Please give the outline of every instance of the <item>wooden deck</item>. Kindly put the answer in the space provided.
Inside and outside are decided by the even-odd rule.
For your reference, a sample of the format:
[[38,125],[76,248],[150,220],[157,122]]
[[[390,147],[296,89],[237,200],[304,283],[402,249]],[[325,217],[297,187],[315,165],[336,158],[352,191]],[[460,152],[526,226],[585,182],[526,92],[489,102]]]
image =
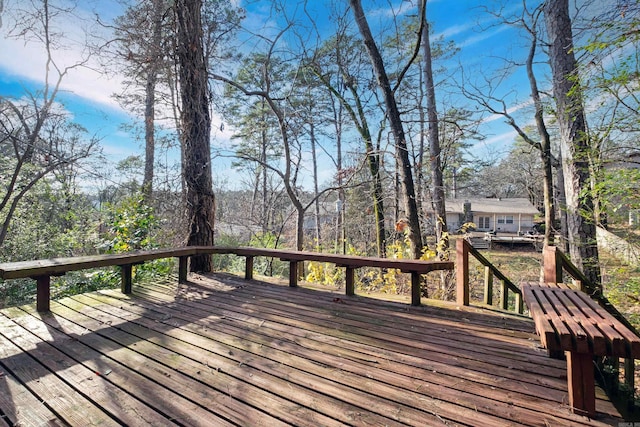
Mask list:
[[0,310],[0,426],[85,425],[320,426],[355,425],[441,425],[504,426],[616,425],[622,419],[599,389],[595,421],[572,413],[567,405],[566,362],[550,359],[541,348],[531,320],[475,308],[458,308],[454,305],[418,307],[302,288],[293,288],[218,274],[206,277],[192,276],[187,284],[179,285],[176,278],[151,285],[135,285],[130,296],[112,290],[80,295],[51,303],[51,313],[37,313],[34,306]]

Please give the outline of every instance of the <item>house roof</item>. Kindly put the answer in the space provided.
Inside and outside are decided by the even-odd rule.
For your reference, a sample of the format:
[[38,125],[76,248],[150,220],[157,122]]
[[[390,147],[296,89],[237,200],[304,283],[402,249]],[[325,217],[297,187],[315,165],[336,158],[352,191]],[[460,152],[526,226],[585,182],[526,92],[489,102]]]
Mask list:
[[464,213],[464,202],[470,202],[471,206],[471,211],[475,213],[502,214],[538,214],[539,212],[527,198],[467,198],[463,199],[448,199],[445,201],[447,213]]

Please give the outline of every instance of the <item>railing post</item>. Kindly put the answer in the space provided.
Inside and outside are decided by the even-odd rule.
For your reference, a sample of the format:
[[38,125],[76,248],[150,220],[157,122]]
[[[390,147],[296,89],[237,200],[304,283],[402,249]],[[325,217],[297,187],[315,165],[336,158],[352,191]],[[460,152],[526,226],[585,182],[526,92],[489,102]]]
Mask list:
[[489,266],[485,266],[484,294],[484,303],[488,305],[493,305],[493,272]]
[[36,307],[38,312],[46,312],[50,311],[50,276],[46,275],[47,276],[39,276],[35,277],[37,284],[37,294]]
[[506,282],[502,280],[501,285],[501,306],[503,310],[508,310],[508,287]]
[[461,238],[456,241],[456,261],[457,265],[456,286],[457,284],[456,296],[457,304],[464,306],[469,306],[469,252],[464,239]]
[[519,314],[523,314],[523,298],[522,293],[516,293],[515,296],[515,311],[519,313]]
[[545,246],[543,250],[543,279],[545,283],[558,283],[562,282],[562,276],[563,268],[562,263],[559,259],[559,255],[557,247],[553,246]]

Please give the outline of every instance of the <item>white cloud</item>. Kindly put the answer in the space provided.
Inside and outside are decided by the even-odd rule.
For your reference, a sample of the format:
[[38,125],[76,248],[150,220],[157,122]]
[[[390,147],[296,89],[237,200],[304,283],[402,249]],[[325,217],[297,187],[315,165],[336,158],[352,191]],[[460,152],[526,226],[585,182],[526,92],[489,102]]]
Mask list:
[[[94,19],[88,11],[75,10],[74,15],[62,15],[52,18],[52,29],[61,36],[60,40],[54,40],[49,69],[49,76],[47,76],[47,55],[44,44],[35,38],[26,41],[21,38],[8,38],[6,33],[0,37],[0,50],[3,54],[1,65],[6,73],[22,79],[33,81],[43,85],[48,81],[50,85],[56,83],[61,73],[67,72],[62,79],[60,88],[65,91],[71,92],[80,97],[102,105],[118,108],[117,104],[111,97],[112,93],[119,91],[121,80],[120,76],[108,77],[101,71],[101,67],[95,58],[87,57],[84,41],[87,37],[83,25],[89,25]],[[97,24],[93,24],[92,35],[96,35],[100,28]],[[12,24],[5,22],[8,31]]]
[[462,48],[467,47],[478,44],[503,32],[513,29],[507,25],[500,25],[502,26],[495,27],[493,31],[485,30],[480,33],[474,36],[465,38],[465,39],[457,44],[457,46]]
[[515,130],[511,130],[494,136],[486,139],[481,143],[486,146],[504,145],[511,144],[519,134]]
[[[523,109],[529,107],[533,105],[533,100],[527,100],[527,101],[514,105],[508,108],[506,112],[510,115]],[[482,124],[486,124],[498,120],[504,120],[505,116],[502,114],[493,114],[488,116],[481,121]]]

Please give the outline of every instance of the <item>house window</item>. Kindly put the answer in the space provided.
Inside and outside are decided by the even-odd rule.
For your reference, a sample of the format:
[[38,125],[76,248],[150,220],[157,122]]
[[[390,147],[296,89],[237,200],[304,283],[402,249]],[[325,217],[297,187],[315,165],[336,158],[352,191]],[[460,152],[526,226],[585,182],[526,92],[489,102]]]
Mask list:
[[481,229],[489,229],[490,227],[490,222],[489,224],[490,218],[491,217],[478,217],[478,228]]
[[512,224],[514,223],[514,219],[513,215],[505,215],[507,216],[502,216],[498,217],[497,222],[499,224]]

